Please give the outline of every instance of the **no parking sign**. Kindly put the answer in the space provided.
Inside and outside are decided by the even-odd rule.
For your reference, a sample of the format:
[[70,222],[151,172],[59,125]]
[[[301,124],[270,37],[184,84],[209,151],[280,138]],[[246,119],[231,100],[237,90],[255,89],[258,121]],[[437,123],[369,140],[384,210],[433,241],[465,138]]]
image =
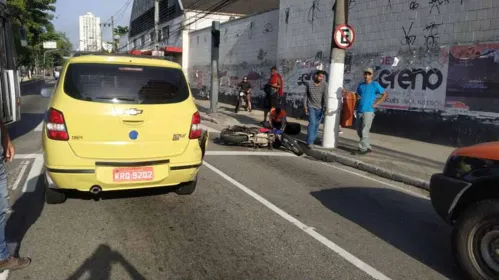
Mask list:
[[352,46],[355,39],[355,33],[353,27],[346,24],[342,24],[338,26],[337,26],[333,33],[335,43],[338,48],[345,49],[349,48]]

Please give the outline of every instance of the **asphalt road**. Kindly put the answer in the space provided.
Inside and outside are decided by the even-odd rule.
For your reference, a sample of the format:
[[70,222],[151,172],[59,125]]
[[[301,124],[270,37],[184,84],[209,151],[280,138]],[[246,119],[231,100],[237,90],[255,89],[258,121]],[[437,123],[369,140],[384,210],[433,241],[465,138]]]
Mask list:
[[165,190],[129,192],[108,195],[98,202],[85,195],[74,195],[66,203],[59,205],[44,205],[42,180],[38,180],[42,169],[40,126],[48,101],[37,94],[41,84],[23,88],[23,121],[9,128],[17,149],[17,158],[8,165],[12,212],[7,223],[7,234],[11,251],[34,259],[28,269],[9,273],[8,279],[36,280],[71,279],[444,279],[457,279],[458,272],[452,261],[450,246],[450,227],[442,223],[433,211],[426,193],[339,165],[327,164],[277,151],[260,150],[222,145],[216,140],[221,127],[205,124],[211,132],[208,152],[200,172],[197,190],[192,196],[178,196]]

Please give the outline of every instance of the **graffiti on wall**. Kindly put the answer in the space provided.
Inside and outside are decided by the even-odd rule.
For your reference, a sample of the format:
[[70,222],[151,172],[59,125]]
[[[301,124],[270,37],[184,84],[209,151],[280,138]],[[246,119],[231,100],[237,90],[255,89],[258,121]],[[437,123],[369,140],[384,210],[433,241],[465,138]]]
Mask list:
[[[304,59],[287,60],[283,59],[278,62],[278,70],[283,77],[285,96],[286,94],[286,102],[294,108],[297,108],[301,106],[303,101],[305,89],[305,83],[310,82],[315,72],[319,70],[323,70],[327,72],[329,66],[327,60],[323,55],[322,51],[318,51],[315,56]],[[326,74],[326,80],[328,80],[328,74]]]
[[[240,82],[241,82],[244,76],[248,77],[249,82],[252,84],[252,96],[256,97],[263,96],[263,89],[265,84],[267,83],[270,76],[270,68],[275,65],[273,61],[263,60],[262,62],[255,64],[249,64],[245,62],[238,64],[223,64],[219,66],[219,93],[225,95],[237,95],[233,88]],[[192,88],[201,89],[205,86],[209,89],[211,81],[211,65],[196,65],[188,70],[190,85]]]

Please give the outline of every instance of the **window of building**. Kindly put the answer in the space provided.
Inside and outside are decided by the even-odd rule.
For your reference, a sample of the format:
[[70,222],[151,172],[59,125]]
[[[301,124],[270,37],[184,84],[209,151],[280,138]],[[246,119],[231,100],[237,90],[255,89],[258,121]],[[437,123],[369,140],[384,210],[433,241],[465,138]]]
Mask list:
[[169,26],[164,26],[166,27],[163,27],[162,31],[164,38],[162,38],[168,40],[169,38],[170,33],[169,28]]

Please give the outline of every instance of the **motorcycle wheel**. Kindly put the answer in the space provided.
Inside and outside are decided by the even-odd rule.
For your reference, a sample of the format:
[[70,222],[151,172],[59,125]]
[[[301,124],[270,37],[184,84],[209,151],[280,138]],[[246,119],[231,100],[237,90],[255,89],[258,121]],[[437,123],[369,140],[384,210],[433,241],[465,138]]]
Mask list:
[[248,135],[240,134],[236,134],[230,131],[224,130],[220,133],[220,139],[224,141],[225,142],[236,144],[241,144],[248,141],[249,139]]
[[284,146],[298,156],[300,156],[304,154],[303,150],[301,148],[296,140],[284,134],[282,134],[282,145]]

